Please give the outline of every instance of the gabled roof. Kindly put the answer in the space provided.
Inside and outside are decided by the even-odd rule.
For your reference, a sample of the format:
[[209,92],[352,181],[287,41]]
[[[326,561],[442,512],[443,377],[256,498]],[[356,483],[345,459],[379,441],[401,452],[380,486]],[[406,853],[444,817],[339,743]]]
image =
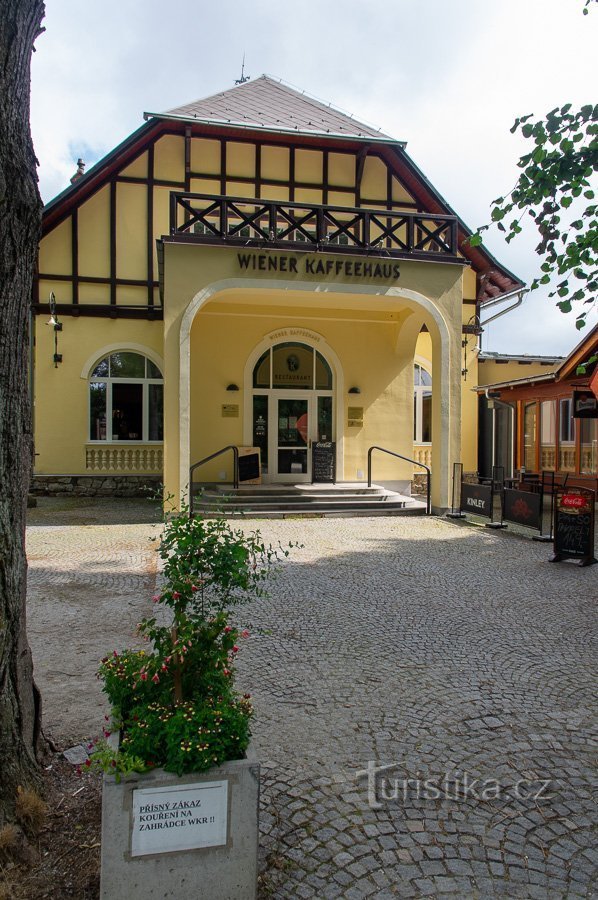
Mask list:
[[78,180],[46,205],[42,222],[44,234],[61,222],[71,210],[100,188],[162,134],[190,132],[195,135],[255,140],[261,140],[263,134],[272,134],[279,143],[305,147],[327,147],[356,152],[356,145],[363,158],[370,151],[384,160],[414,199],[419,209],[442,215],[454,215],[457,219],[457,240],[464,257],[469,260],[478,274],[478,291],[475,299],[481,303],[516,291],[524,287],[524,283],[494,258],[485,246],[472,247],[466,242],[472,232],[405,151],[405,142],[397,141],[378,130],[269,76],[263,76],[212,96],[177,108],[165,113],[144,113],[145,124],[93,166]]
[[339,110],[266,75],[214,95],[194,101],[163,113],[145,113],[146,118],[164,118],[191,119],[206,123],[242,126],[254,129],[310,134],[347,136],[395,142],[393,138]]

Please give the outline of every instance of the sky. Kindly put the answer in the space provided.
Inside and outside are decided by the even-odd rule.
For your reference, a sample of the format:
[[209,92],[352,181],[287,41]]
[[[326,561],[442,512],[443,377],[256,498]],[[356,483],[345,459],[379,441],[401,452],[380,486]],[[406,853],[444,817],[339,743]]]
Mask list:
[[[426,0],[304,0],[299,4],[266,0],[169,0],[104,0],[99,4],[82,4],[73,0],[46,0],[45,32],[37,40],[32,64],[31,129],[39,165],[40,190],[45,203],[67,186],[81,156],[89,167],[143,123],[143,111],[160,112],[234,86],[245,54],[245,74],[256,77],[266,72],[407,143],[407,152],[468,226],[475,228],[488,222],[491,200],[508,192],[516,183],[518,158],[529,150],[523,137],[509,133],[515,117],[531,113],[540,117],[556,106],[596,102],[597,75],[598,11],[582,16],[583,0]],[[528,295],[520,308],[488,325],[482,339],[482,349],[504,353],[565,354],[584,336],[575,330],[575,316],[561,314],[545,291]],[[485,238],[489,251],[528,284],[538,272],[537,235],[532,226],[508,246],[497,232]],[[598,321],[595,307],[588,316],[590,326]]]

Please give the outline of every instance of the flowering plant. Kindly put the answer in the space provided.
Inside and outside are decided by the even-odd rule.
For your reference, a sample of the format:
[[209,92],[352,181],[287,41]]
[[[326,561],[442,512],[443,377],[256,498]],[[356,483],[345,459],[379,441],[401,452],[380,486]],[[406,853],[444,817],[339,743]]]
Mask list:
[[235,659],[241,642],[250,633],[228,623],[232,607],[265,594],[264,583],[289,549],[264,544],[259,533],[233,529],[224,518],[206,519],[190,517],[185,506],[166,520],[157,550],[163,561],[163,589],[153,597],[157,613],[141,621],[137,630],[148,641],[149,649],[116,651],[102,660],[98,673],[112,707],[112,727],[120,729],[121,739],[118,749],[112,749],[105,740],[96,745],[88,764],[119,775],[162,767],[179,775],[203,770],[229,760],[242,758],[249,742],[252,707],[249,693],[239,697],[233,687]]

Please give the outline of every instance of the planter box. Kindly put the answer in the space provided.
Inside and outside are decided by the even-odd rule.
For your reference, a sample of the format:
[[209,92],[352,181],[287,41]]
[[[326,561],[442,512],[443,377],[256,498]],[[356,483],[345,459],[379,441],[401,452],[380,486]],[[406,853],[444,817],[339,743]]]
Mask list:
[[160,769],[147,774],[130,776],[117,783],[111,775],[104,778],[102,807],[101,900],[144,900],[148,898],[200,898],[204,900],[255,900],[257,888],[258,819],[259,813],[259,765],[249,759],[227,762],[202,774],[178,777]]

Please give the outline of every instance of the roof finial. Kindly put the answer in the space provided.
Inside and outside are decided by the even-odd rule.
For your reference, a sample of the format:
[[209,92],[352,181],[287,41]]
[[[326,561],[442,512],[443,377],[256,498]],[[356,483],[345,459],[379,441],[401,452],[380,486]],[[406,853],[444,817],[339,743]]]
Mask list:
[[244,74],[245,52],[243,55],[241,76],[239,80],[235,80],[235,85],[242,85],[250,80],[250,76],[245,76]]

